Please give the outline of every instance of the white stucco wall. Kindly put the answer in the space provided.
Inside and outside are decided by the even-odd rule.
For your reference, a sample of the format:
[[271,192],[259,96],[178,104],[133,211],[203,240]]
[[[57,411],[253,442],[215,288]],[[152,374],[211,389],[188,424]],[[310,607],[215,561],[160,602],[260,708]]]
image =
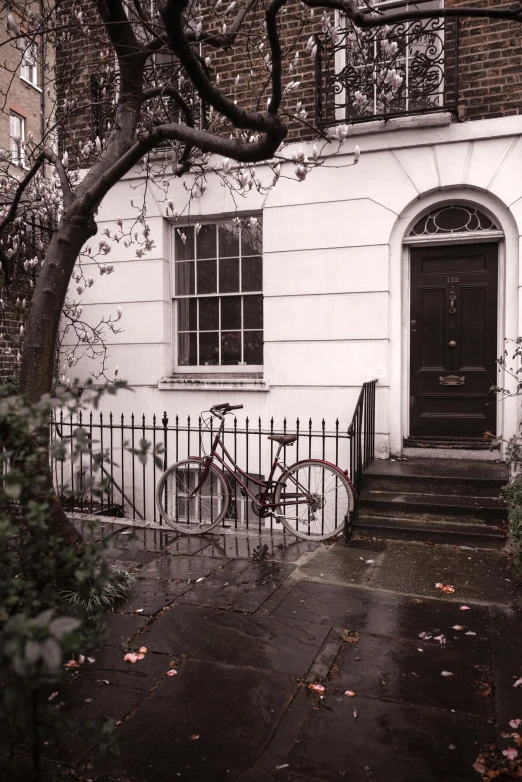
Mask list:
[[[159,381],[173,376],[173,345],[170,223],[152,185],[147,194],[147,216],[156,247],[143,260],[135,257],[135,248],[114,243],[106,261],[115,264],[114,274],[100,278],[95,269],[96,284],[83,295],[84,313],[90,320],[123,306],[122,333],[109,339],[109,375],[116,366],[135,391],[107,399],[105,406],[119,413],[196,415],[216,402],[244,403],[244,415],[280,424],[283,418],[319,421],[324,418],[329,429],[338,417],[342,427],[348,426],[362,382],[377,378],[377,440],[379,456],[398,453],[407,430],[408,357],[407,318],[408,300],[408,254],[401,241],[414,220],[430,205],[451,200],[466,200],[480,205],[497,218],[506,236],[500,246],[499,355],[504,335],[513,338],[521,334],[519,249],[522,226],[522,118],[514,117],[450,125],[444,117],[429,119],[426,126],[390,129],[357,127],[338,155],[329,157],[301,183],[283,178],[266,197],[254,192],[238,200],[239,213],[261,213],[263,218],[265,363],[263,380],[254,391],[253,383],[211,381],[195,385]],[[133,216],[129,198],[139,201],[138,177],[130,177],[115,187],[102,205],[98,220],[101,232],[106,225],[113,233],[118,215],[128,225]],[[227,189],[211,181],[203,196],[191,205],[191,217],[216,217],[237,212]],[[507,400],[499,412],[500,431],[507,437],[517,430],[516,401]],[[181,212],[187,196],[179,180],[171,180],[168,195]],[[82,362],[70,372],[84,377],[90,367]],[[363,151],[358,166],[352,166],[355,142]]]

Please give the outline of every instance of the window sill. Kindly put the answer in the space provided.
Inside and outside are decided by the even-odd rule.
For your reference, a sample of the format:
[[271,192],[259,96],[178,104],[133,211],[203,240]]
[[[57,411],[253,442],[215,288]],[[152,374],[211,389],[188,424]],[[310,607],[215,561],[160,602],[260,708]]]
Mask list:
[[27,79],[22,76],[20,76],[20,80],[26,85],[33,88],[36,92],[42,93],[42,88],[41,88],[35,84],[34,84]]
[[[350,129],[349,136],[359,136],[392,131],[438,127],[450,125],[454,119],[454,115],[446,110],[438,113],[423,115],[411,115],[385,120],[376,120],[358,123],[347,123]],[[330,135],[335,136],[335,127],[330,129]]]
[[233,391],[266,392],[270,390],[270,384],[268,380],[261,377],[242,377],[227,375],[216,376],[212,377],[201,375],[197,377],[177,375],[163,378],[158,382],[158,390],[193,391]]

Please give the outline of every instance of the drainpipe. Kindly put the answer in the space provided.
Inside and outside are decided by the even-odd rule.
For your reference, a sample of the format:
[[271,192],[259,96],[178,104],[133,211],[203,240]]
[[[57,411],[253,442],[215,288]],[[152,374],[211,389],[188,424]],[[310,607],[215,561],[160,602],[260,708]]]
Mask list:
[[[41,107],[41,143],[43,143],[45,132],[45,126],[46,118],[45,114],[46,110],[45,91],[45,85],[44,78],[46,58],[46,41],[45,32],[42,31],[41,44],[41,54],[40,58],[41,72],[41,83],[42,87],[41,92],[41,101],[40,99]],[[44,4],[43,0],[40,0],[40,11],[42,20],[44,16]]]

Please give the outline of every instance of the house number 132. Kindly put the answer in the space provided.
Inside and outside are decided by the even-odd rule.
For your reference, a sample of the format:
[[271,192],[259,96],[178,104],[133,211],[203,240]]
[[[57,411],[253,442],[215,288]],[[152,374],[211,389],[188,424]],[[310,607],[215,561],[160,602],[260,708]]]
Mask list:
[[455,277],[448,277],[447,279],[447,283],[458,283],[459,281],[459,277],[457,276]]

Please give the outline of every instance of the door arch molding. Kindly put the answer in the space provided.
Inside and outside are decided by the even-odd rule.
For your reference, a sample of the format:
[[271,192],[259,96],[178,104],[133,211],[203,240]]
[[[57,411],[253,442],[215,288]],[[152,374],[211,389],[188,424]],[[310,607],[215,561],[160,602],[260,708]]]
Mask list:
[[[498,355],[503,352],[504,336],[515,338],[519,333],[518,277],[519,273],[519,239],[517,225],[508,208],[498,199],[483,191],[468,187],[451,187],[426,194],[409,203],[397,218],[390,239],[390,306],[389,397],[390,453],[396,456],[402,454],[403,440],[409,433],[409,396],[410,352],[409,335],[410,283],[410,256],[408,234],[419,219],[436,206],[460,203],[479,208],[494,220],[499,232],[498,241],[499,257],[497,345]],[[499,404],[497,410],[497,432],[508,438],[517,432],[517,410],[516,399],[510,398]],[[429,244],[450,244],[461,238],[449,235],[428,240]],[[499,382],[509,389],[513,384],[508,376],[501,372]],[[467,235],[466,241],[480,241]]]

